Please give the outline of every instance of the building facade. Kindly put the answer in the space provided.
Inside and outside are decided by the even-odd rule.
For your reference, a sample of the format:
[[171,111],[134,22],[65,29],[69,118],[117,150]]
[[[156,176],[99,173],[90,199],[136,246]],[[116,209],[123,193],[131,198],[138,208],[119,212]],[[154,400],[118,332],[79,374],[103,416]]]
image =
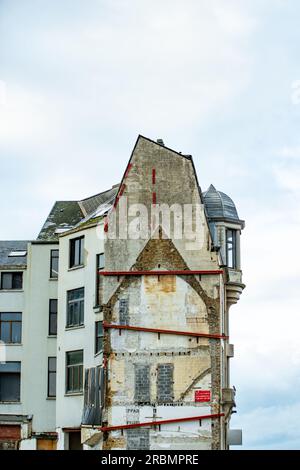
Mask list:
[[139,135],[120,184],[109,190],[81,201],[57,201],[52,209],[36,241],[0,242],[0,447],[27,449],[159,449],[163,450],[190,449],[228,449],[230,445],[239,443],[239,431],[230,429],[230,417],[235,405],[235,391],[230,382],[230,358],[234,355],[229,336],[229,308],[237,301],[243,289],[240,255],[240,235],[245,223],[238,217],[234,203],[229,197],[212,186],[204,193],[200,189],[192,158],[167,148],[161,140],[155,142]]

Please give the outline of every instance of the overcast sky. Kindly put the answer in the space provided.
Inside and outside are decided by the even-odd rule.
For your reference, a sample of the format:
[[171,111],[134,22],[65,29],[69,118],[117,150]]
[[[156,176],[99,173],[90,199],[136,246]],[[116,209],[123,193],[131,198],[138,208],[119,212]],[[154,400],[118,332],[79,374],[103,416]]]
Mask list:
[[240,218],[247,222],[242,238],[242,256],[244,279],[247,286],[238,305],[231,308],[231,340],[235,345],[236,358],[232,360],[232,382],[237,388],[237,414],[233,416],[232,427],[243,427],[244,449],[300,449],[300,354],[299,339],[300,317],[299,290],[300,117],[300,4],[297,0],[0,0],[0,239],[35,239],[55,199],[80,199],[101,191],[119,182],[138,134],[154,139],[163,138],[168,147],[193,155],[201,187],[204,191],[212,183],[235,200]]

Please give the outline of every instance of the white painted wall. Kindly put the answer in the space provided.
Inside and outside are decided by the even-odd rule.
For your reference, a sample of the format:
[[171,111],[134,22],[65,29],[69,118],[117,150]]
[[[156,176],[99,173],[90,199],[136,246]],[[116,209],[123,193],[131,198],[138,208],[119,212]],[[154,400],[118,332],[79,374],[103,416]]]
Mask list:
[[[20,345],[8,344],[5,345],[5,357],[6,361],[15,361],[22,362],[24,354],[24,346],[27,342],[24,333],[24,320],[26,323],[25,306],[25,296],[28,272],[29,271],[15,267],[11,271],[23,271],[23,290],[0,290],[0,312],[22,312],[22,341]],[[24,410],[23,386],[21,383],[21,403],[0,403],[0,414],[23,414]],[[7,270],[1,270],[1,272],[7,272]]]
[[[33,415],[32,425],[33,431],[37,433],[55,430],[55,400],[47,398],[48,366],[48,356],[56,356],[56,337],[48,337],[49,307],[49,298],[57,298],[57,280],[49,280],[50,272],[50,250],[58,248],[58,244],[28,243],[27,269],[23,275],[23,291],[5,291],[0,293],[0,311],[13,312],[22,312],[22,345],[6,345],[6,361],[21,361],[21,403],[0,404],[0,414],[14,414]],[[25,447],[31,448],[31,444],[24,443]]]
[[[82,417],[83,405],[83,394],[71,395],[66,396],[65,391],[66,381],[65,367],[66,369],[66,352],[80,349],[84,349],[84,368],[92,367],[102,363],[102,354],[94,355],[95,341],[95,321],[102,320],[102,314],[95,308],[96,292],[96,255],[104,251],[103,241],[98,237],[98,233],[103,227],[94,227],[86,228],[78,232],[60,237],[59,281],[58,284],[58,317],[57,372],[57,392],[56,425],[60,436],[61,434],[60,428],[67,427],[80,427]],[[67,291],[81,287],[85,287],[84,320],[84,327],[75,328],[66,330],[67,300]],[[70,239],[79,237],[84,235],[84,267],[72,269],[68,269],[69,263],[69,245]],[[63,446],[60,442],[58,447],[62,448]]]

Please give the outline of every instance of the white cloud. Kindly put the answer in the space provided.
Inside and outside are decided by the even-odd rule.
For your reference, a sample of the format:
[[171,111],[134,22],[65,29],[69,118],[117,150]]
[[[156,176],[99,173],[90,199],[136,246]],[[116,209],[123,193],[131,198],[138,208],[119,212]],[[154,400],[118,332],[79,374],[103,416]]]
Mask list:
[[288,401],[278,406],[268,406],[256,408],[235,419],[237,427],[242,422],[247,423],[246,430],[244,427],[243,439],[246,444],[246,448],[251,449],[275,450],[292,449],[296,450],[300,448],[300,431],[299,426],[300,402],[289,404]]

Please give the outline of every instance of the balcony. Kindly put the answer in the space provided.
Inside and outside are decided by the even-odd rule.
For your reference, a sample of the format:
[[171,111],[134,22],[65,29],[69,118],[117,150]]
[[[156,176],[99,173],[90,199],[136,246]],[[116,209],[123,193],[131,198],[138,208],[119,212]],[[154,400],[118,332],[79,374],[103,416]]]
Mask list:
[[242,283],[242,271],[234,269],[228,268],[226,269],[227,275],[226,289],[227,299],[227,304],[229,308],[232,305],[237,303],[244,288],[245,288],[245,284]]

